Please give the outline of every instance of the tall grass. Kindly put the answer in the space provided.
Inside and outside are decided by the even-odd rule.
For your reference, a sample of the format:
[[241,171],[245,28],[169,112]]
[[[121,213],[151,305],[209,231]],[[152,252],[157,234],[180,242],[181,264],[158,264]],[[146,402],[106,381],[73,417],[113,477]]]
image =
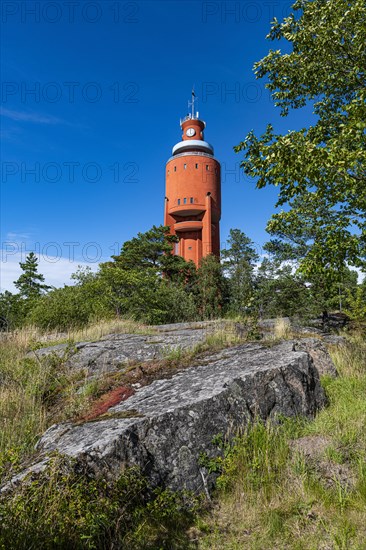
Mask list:
[[273,328],[270,328],[265,336],[265,341],[271,343],[275,343],[293,338],[296,334],[291,325],[291,323],[288,318],[276,318],[274,323]]
[[277,318],[275,322],[274,331],[274,337],[277,339],[287,339],[293,337],[293,333],[290,321],[288,319],[284,318]]
[[[56,343],[67,342],[71,347],[74,342],[97,340],[108,334],[115,333],[152,334],[156,332],[151,328],[129,320],[117,319],[96,322],[80,330],[71,329],[63,333],[47,333],[36,327],[30,326],[8,333],[2,333],[0,343],[0,473],[10,475],[17,466],[32,452],[35,442],[51,423],[63,420],[76,414],[84,409],[90,397],[90,382],[85,380],[85,392],[80,392],[80,378],[82,373],[74,372],[65,366],[68,350],[63,358],[53,356],[40,360],[36,356],[26,357],[27,352],[42,346],[51,346]],[[93,386],[99,386],[95,381]]]
[[[32,451],[37,438],[41,435],[51,422],[56,421],[67,414],[67,401],[66,396],[75,377],[65,365],[63,359],[55,356],[51,356],[41,361],[36,357],[27,357],[26,353],[29,349],[29,335],[19,334],[1,343],[0,351],[0,474],[10,475],[13,471]],[[63,404],[59,403],[63,398]]]
[[40,396],[47,376],[43,369],[38,368],[37,363],[24,360],[24,355],[27,349],[27,339],[22,337],[2,343],[0,347],[0,452],[0,469],[6,467],[7,462],[19,462],[23,456],[26,449],[32,446],[36,438],[45,429],[45,408],[41,402]]
[[[200,518],[197,525],[201,533],[198,545],[200,549],[277,549],[313,550],[317,549],[362,550],[366,548],[366,345],[364,337],[355,337],[348,345],[331,348],[331,354],[339,373],[336,379],[326,378],[322,381],[329,400],[329,406],[320,412],[314,421],[294,420],[284,420],[282,424],[265,426],[260,423],[250,426],[226,455],[214,509],[209,515]],[[325,449],[308,453],[295,445],[298,438],[307,438],[310,448],[320,440],[325,444]]]
[[137,468],[129,468],[122,470],[117,480],[113,482],[107,479],[90,475],[87,467],[80,464],[75,469],[75,461],[57,455],[51,458],[46,472],[31,483],[25,484],[7,498],[0,498],[0,550],[11,550],[47,549],[77,550],[92,549],[99,550],[122,549],[136,550],[166,548],[186,549],[189,543],[186,531],[203,500],[188,493],[179,494],[152,488]]

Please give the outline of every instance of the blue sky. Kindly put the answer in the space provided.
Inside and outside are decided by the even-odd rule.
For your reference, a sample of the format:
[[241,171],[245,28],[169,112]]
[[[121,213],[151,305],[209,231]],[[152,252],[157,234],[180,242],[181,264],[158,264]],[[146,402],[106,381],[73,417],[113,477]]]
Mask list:
[[164,169],[173,145],[181,139],[179,121],[187,112],[187,104],[193,83],[199,100],[198,108],[207,125],[205,137],[215,147],[215,155],[223,165],[221,240],[223,248],[230,228],[241,228],[260,248],[268,238],[264,230],[276,202],[276,189],[255,190],[255,181],[244,178],[239,169],[240,157],[232,151],[251,129],[260,134],[271,121],[279,132],[308,125],[310,115],[307,109],[281,119],[262,83],[255,80],[252,68],[274,45],[265,38],[274,15],[281,19],[289,13],[291,3],[277,0],[223,2],[171,1],[149,1],[9,2],[2,2],[2,96],[1,101],[2,167],[1,199],[2,289],[11,287],[11,281],[19,275],[18,263],[31,249],[40,255],[40,269],[50,284],[61,286],[78,265],[91,264],[93,268],[119,250],[122,243],[133,236],[163,222]]

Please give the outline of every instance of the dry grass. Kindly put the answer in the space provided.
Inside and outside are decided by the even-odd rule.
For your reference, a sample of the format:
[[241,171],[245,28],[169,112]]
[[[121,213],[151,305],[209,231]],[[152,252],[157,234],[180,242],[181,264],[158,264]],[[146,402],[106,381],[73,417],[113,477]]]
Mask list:
[[51,332],[45,331],[35,326],[29,326],[7,333],[0,334],[1,338],[0,342],[5,343],[11,342],[21,350],[26,350],[36,344],[52,345],[58,343],[70,342],[91,341],[98,340],[107,335],[115,333],[138,334],[155,334],[156,330],[152,327],[126,319],[114,319],[110,320],[103,320],[95,322],[81,329],[75,329],[71,328],[65,332]]
[[274,334],[275,338],[280,340],[283,339],[288,339],[293,337],[293,332],[291,326],[291,324],[289,320],[285,318],[280,318],[276,319],[274,330]]
[[[25,328],[15,330],[10,332],[0,333],[0,346],[9,345],[13,347],[17,351],[23,353],[28,350],[31,344],[36,341],[40,341],[45,334],[42,330],[34,326],[30,326]],[[51,339],[55,338],[55,340],[59,339],[59,333],[50,334],[49,335]]]
[[97,340],[109,334],[123,333],[130,334],[141,334],[145,335],[152,334],[156,334],[157,331],[152,327],[130,320],[122,319],[116,319],[112,320],[106,320],[95,323],[83,329],[75,330],[68,332],[68,339],[75,342],[80,341],[88,341]]
[[295,337],[295,333],[291,325],[290,321],[286,318],[278,318],[275,320],[274,327],[265,336],[265,340],[268,342],[279,342],[283,340],[287,340],[291,339]]
[[30,458],[34,451],[34,445],[42,434],[51,424],[61,422],[84,414],[104,388],[110,389],[105,379],[91,380],[81,371],[75,370],[66,365],[67,350],[64,357],[50,356],[41,359],[25,357],[24,353],[27,349],[19,349],[14,341],[2,343],[0,350],[0,478],[7,479],[16,473],[23,463]]

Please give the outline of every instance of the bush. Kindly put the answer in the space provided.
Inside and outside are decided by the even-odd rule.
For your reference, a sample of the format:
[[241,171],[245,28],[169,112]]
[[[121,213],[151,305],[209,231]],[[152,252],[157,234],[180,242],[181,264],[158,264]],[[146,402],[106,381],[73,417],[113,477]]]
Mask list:
[[4,498],[0,501],[0,515],[2,519],[0,530],[0,548],[8,550],[18,550],[31,548],[54,549],[94,549],[127,548],[131,549],[154,548],[185,549],[188,545],[186,530],[194,518],[202,500],[187,493],[174,493],[168,490],[152,489],[144,477],[137,468],[129,468],[122,472],[118,479],[112,482],[102,478],[95,479],[83,465],[65,457],[55,456],[51,460],[45,472],[41,474],[37,480],[23,484],[22,488],[10,497]]
[[76,327],[82,327],[86,325],[101,312],[102,309],[98,300],[94,293],[91,285],[86,284],[82,286],[65,286],[59,289],[55,289],[45,296],[41,297],[34,306],[27,317],[27,321],[43,329],[54,330],[52,329],[65,330]]

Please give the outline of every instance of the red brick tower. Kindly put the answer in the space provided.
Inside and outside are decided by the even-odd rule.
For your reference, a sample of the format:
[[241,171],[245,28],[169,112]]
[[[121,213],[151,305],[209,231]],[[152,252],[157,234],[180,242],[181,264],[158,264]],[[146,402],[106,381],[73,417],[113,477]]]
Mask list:
[[198,266],[202,257],[212,254],[219,256],[220,247],[219,223],[221,216],[221,187],[220,164],[214,157],[214,151],[212,146],[204,140],[203,132],[205,127],[205,122],[199,119],[199,113],[194,111],[195,96],[192,91],[192,112],[181,121],[181,127],[183,132],[182,140],[173,147],[172,154],[166,165],[166,187],[164,225],[169,226],[171,233],[179,236],[179,243],[176,247],[175,253],[184,257],[187,261],[192,260]]

